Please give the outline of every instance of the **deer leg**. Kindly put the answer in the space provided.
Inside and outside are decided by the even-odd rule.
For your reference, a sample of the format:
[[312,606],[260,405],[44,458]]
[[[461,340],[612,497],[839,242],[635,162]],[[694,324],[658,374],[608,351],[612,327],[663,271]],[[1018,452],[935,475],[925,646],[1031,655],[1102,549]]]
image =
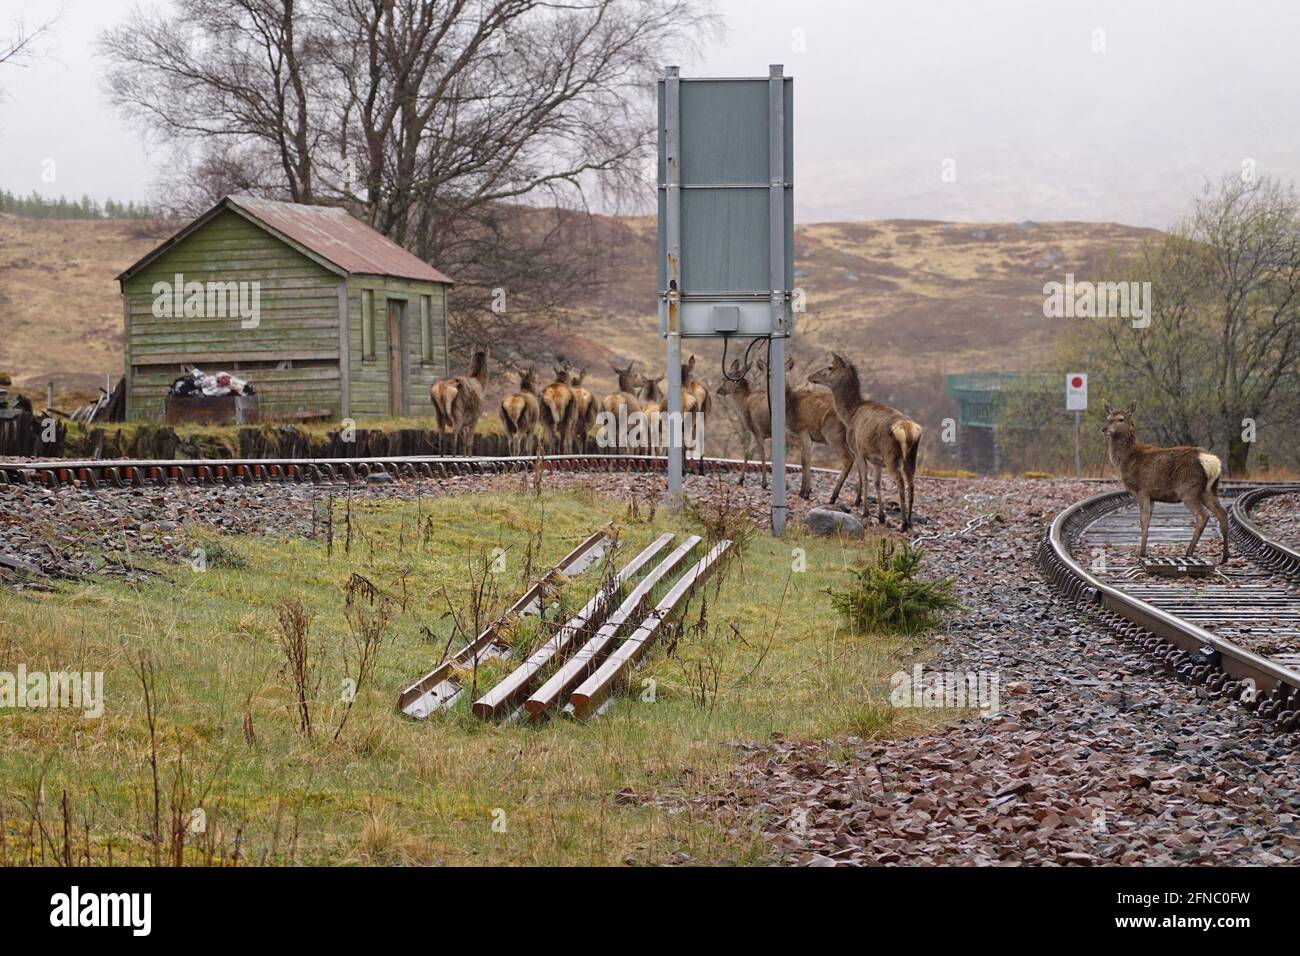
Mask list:
[[1193,534],[1186,550],[1186,557],[1192,557],[1208,520],[1208,514],[1198,498],[1189,498],[1184,501],[1185,506],[1192,512],[1195,518],[1195,524]]
[[1139,494],[1138,499],[1141,533],[1140,538],[1139,557],[1145,557],[1147,553],[1147,545],[1149,525],[1152,509],[1152,503],[1150,498],[1144,494]]
[[[849,474],[854,469],[854,462],[852,456],[846,456],[842,464],[842,467],[830,498],[830,503],[835,503]],[[854,502],[856,507],[861,505],[861,477],[859,474],[859,489],[858,500]]]
[[883,504],[882,481],[884,468],[883,463],[875,466],[875,494],[878,507],[878,520],[881,525],[886,524],[885,510]]
[[760,439],[759,442],[761,477],[761,489],[767,489],[768,485],[768,478],[769,466],[768,461],[766,439]]
[[811,460],[811,437],[805,432],[801,437],[801,481],[799,497],[806,500],[811,498],[811,476],[810,472]]
[[908,530],[911,526],[910,516],[907,506],[907,496],[902,461],[894,461],[890,467],[891,476],[896,483],[900,506],[901,530]]
[[1214,493],[1207,488],[1202,497],[1204,504],[1214,513],[1219,529],[1222,540],[1222,554],[1220,563],[1226,563],[1229,557],[1228,528],[1228,516],[1226,510]]
[[749,443],[745,441],[743,450],[744,458],[739,480],[738,485],[743,487],[746,473],[748,470],[750,459],[750,453],[751,449]]
[[[862,455],[855,451],[852,452],[854,463],[860,477],[869,474],[867,470],[867,465]],[[861,503],[861,514],[864,524],[869,518],[869,504],[865,497]]]

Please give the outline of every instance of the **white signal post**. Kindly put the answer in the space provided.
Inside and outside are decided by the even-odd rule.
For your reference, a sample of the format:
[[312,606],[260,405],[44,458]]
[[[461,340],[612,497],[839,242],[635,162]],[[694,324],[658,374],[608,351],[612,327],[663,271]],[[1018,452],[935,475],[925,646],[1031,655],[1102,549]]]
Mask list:
[[1082,414],[1088,408],[1087,373],[1075,372],[1066,374],[1066,410],[1074,412],[1075,420],[1075,466],[1076,478],[1081,478],[1081,454],[1080,450],[1081,436],[1081,422]]

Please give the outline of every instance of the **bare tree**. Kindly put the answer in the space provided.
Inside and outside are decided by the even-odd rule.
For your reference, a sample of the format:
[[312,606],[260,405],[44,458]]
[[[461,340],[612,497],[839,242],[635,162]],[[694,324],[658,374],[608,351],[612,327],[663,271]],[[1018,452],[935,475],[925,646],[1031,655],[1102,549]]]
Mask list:
[[[1106,280],[1151,282],[1149,326],[1137,328],[1127,319],[1085,319],[1062,338],[1052,379],[1045,389],[1029,380],[1009,398],[1003,418],[1007,452],[1047,452],[1073,443],[1073,425],[1060,411],[1060,383],[1065,370],[1088,369],[1092,394],[1116,404],[1138,400],[1138,430],[1145,440],[1167,445],[1204,445],[1225,457],[1230,474],[1243,475],[1255,449],[1272,465],[1296,463],[1295,421],[1300,412],[1300,200],[1293,188],[1267,177],[1246,183],[1237,174],[1206,186],[1185,220],[1167,233],[1150,239],[1134,254],[1103,269]],[[1105,455],[1093,428],[1083,436],[1092,461],[1102,461]]]
[[50,33],[64,12],[61,5],[57,12],[47,19],[30,24],[21,16],[13,22],[8,36],[0,36],[0,65],[23,65],[40,56],[39,43],[40,39]]
[[[653,137],[651,98],[653,74],[717,24],[705,0],[586,0],[569,3],[538,0],[176,0],[171,16],[137,12],[101,38],[111,96],[120,109],[186,156],[181,193],[193,209],[228,191],[245,191],[302,202],[345,205],[382,232],[458,279],[454,316],[480,334],[499,324],[521,344],[534,340],[527,322],[548,319],[575,283],[595,281],[584,215],[593,194],[614,203],[627,199],[641,182]],[[509,322],[500,318],[498,288],[505,290]]]

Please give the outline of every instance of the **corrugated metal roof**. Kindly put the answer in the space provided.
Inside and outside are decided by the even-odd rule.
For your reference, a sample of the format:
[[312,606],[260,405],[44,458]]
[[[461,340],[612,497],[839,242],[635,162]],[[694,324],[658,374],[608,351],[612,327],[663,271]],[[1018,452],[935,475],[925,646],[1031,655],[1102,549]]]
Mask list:
[[229,196],[227,201],[264,225],[305,247],[351,274],[371,274],[451,284],[451,279],[369,226],[356,219],[340,208],[289,203],[244,196]]
[[207,212],[198,217],[119,275],[122,282],[206,223],[222,210],[229,208],[348,274],[374,275],[451,284],[453,280],[340,208],[289,203],[244,196],[228,196]]

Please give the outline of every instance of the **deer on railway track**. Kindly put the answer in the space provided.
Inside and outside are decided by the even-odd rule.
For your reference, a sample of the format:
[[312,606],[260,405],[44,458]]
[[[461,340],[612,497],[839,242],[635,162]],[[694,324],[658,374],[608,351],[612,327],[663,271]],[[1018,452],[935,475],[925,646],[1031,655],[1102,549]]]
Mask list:
[[1133,420],[1137,404],[1135,400],[1125,409],[1116,409],[1105,403],[1106,421],[1101,430],[1107,438],[1109,460],[1116,468],[1124,487],[1137,498],[1141,530],[1139,557],[1146,557],[1149,524],[1154,502],[1183,503],[1195,517],[1194,531],[1185,553],[1187,557],[1192,557],[1208,520],[1208,511],[1214,512],[1222,540],[1221,564],[1228,560],[1228,516],[1217,495],[1222,469],[1221,459],[1204,449],[1191,446],[1159,447],[1138,441]]
[[547,443],[553,454],[568,454],[571,445],[574,415],[574,396],[569,380],[569,369],[563,358],[558,358],[559,364],[553,367],[555,377],[553,382],[545,387],[541,394],[541,420],[547,436]]
[[536,438],[535,430],[540,418],[540,402],[537,395],[535,378],[536,372],[535,366],[530,365],[519,373],[519,390],[506,396],[501,402],[499,413],[506,433],[509,455],[516,456],[535,450]]
[[[809,377],[811,382],[827,386],[830,390],[838,417],[845,426],[846,442],[861,477],[865,481],[868,463],[875,466],[875,484],[879,523],[886,524],[881,485],[883,471],[887,468],[897,484],[903,531],[911,528],[914,494],[914,479],[922,427],[899,411],[862,395],[859,375],[855,365],[833,352],[830,364]],[[868,508],[864,497],[862,515],[866,517]],[[846,468],[838,481],[841,486],[847,475]]]
[[472,454],[474,436],[487,383],[488,349],[476,347],[473,351],[470,371],[468,375],[450,377],[437,380],[429,387],[440,443],[444,432],[449,431],[452,438],[452,453]]

